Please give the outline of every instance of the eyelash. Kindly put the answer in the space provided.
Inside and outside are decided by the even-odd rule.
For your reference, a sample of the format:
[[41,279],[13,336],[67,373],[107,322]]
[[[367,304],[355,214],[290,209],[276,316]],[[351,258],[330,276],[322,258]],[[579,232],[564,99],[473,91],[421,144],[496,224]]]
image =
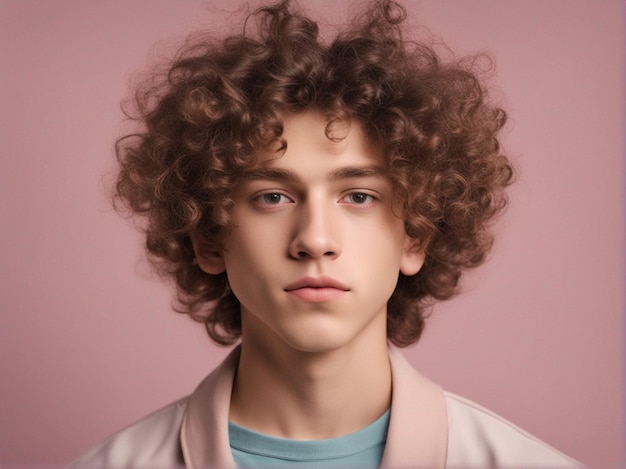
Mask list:
[[[296,203],[291,197],[279,192],[269,192],[267,193],[259,194],[252,199],[255,204],[264,207],[276,207],[293,203]],[[341,197],[340,202],[357,207],[368,207],[379,200],[376,196],[362,191],[354,191],[356,192],[351,192]],[[355,201],[355,197],[358,197],[362,199],[361,201]]]

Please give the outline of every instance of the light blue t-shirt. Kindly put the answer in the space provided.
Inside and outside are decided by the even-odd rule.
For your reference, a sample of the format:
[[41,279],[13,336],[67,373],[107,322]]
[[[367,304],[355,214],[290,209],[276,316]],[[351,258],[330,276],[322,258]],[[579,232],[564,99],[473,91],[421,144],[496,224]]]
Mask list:
[[242,468],[304,467],[309,468],[378,468],[381,462],[386,440],[390,414],[389,409],[385,414],[368,426],[356,432],[336,438],[320,440],[293,440],[272,437],[244,428],[229,421],[229,436],[231,450],[237,467]]

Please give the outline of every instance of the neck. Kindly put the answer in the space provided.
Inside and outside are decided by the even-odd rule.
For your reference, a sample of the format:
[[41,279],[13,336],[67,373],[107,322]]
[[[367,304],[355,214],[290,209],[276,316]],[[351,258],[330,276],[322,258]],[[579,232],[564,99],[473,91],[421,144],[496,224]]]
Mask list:
[[[266,341],[256,335],[252,337],[243,334],[242,350],[231,401],[230,418],[233,422],[259,432],[276,437],[305,440],[333,438],[359,430],[376,420],[389,408],[391,400],[391,371],[388,356],[384,322],[374,324],[352,341],[336,349],[319,352],[305,352],[293,348],[274,337]],[[387,321],[383,313],[373,321]]]

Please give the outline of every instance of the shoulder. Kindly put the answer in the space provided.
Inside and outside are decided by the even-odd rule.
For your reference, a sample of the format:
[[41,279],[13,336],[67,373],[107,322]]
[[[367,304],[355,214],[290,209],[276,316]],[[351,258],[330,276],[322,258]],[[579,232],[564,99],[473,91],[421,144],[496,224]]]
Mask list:
[[448,417],[448,450],[447,463],[448,467],[530,467],[571,468],[584,466],[555,449],[496,414],[469,400],[448,392],[444,392]]
[[112,435],[69,465],[71,469],[90,468],[128,468],[132,467],[171,468],[184,465],[181,452],[179,435],[187,399],[184,398],[154,412]]

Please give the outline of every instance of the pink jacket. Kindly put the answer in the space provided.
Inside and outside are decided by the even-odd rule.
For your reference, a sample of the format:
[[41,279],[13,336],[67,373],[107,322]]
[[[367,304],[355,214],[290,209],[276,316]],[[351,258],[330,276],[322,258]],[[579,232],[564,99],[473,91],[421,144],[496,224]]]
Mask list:
[[[503,467],[581,467],[577,462],[564,455],[495,414],[467,400],[443,391],[436,385],[416,372],[397,349],[390,348],[390,360],[392,368],[392,407],[387,439],[382,464],[383,468]],[[233,380],[239,357],[239,348],[235,348],[222,364],[203,380],[192,394],[146,417],[113,435],[72,464],[73,468],[87,467],[126,468],[148,467],[152,468],[184,466],[188,468],[236,468],[230,449],[228,433],[228,414]]]

